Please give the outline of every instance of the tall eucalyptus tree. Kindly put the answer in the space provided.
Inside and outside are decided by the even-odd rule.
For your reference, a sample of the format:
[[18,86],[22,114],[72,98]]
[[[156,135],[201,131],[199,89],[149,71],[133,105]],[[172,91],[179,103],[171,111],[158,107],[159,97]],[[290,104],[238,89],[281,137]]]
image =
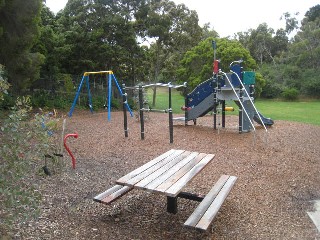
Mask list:
[[39,28],[38,26],[40,18],[40,12],[42,4],[42,0],[31,0],[27,1],[21,0],[16,0],[6,1],[2,0],[0,4],[0,64],[5,66],[8,73],[8,80],[12,86],[12,90],[18,93],[20,93],[31,85],[33,81],[39,77],[40,66],[43,62],[44,58],[40,53],[30,51],[39,35]]

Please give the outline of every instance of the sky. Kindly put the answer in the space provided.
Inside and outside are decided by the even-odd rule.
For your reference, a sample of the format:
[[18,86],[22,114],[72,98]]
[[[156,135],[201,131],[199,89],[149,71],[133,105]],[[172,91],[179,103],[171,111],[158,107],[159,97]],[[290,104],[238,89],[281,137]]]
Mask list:
[[[202,26],[206,23],[210,23],[211,28],[213,27],[221,37],[233,36],[234,33],[240,32],[244,32],[250,29],[250,28],[255,29],[262,23],[267,23],[267,25],[275,30],[285,27],[285,21],[280,19],[284,12],[288,12],[292,15],[298,12],[300,13],[297,18],[301,20],[306,12],[312,7],[319,4],[319,0],[240,0],[222,0],[218,1],[214,0],[172,0],[177,4],[183,3],[191,10],[196,10],[199,17],[199,25]],[[46,5],[55,13],[64,8],[68,0],[46,0]]]

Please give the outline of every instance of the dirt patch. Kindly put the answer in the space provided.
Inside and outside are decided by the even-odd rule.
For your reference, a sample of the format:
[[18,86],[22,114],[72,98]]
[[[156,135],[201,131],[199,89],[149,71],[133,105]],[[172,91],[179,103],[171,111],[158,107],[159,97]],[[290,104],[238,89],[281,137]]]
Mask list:
[[[67,163],[67,169],[60,174],[40,179],[39,188],[44,198],[40,219],[17,225],[16,239],[320,239],[319,233],[306,213],[312,209],[312,201],[320,198],[320,151],[319,147],[320,127],[278,120],[273,127],[269,128],[267,134],[259,125],[255,133],[238,134],[236,116],[227,116],[225,129],[219,131],[213,130],[212,115],[198,119],[197,126],[192,125],[185,127],[183,122],[174,122],[174,144],[169,144],[168,114],[150,113],[145,125],[145,140],[140,140],[140,127],[136,118],[129,118],[129,138],[124,138],[122,112],[113,112],[111,122],[107,122],[107,113],[92,113],[75,111],[73,117],[68,119],[66,133],[78,132],[79,139],[69,139],[69,145],[77,159],[76,170],[71,169],[71,161],[66,153],[64,159]],[[106,206],[93,201],[94,196],[112,186],[115,180],[148,161],[172,148],[216,154],[214,159],[191,183],[185,191],[206,194],[221,175],[225,174],[237,176],[238,180],[214,221],[211,229],[206,233],[202,233],[182,227],[184,222],[199,203],[182,199],[178,199],[178,213],[174,215],[166,212],[166,198],[161,195],[152,194],[139,190],[133,190],[110,206]]]

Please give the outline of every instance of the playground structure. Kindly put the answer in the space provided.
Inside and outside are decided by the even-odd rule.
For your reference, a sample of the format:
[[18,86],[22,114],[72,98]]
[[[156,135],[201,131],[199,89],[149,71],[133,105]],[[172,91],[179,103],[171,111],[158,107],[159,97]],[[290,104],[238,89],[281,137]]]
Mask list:
[[[170,83],[166,84],[162,83],[157,83],[145,85],[141,85],[136,87],[125,87],[125,85],[123,85],[123,89],[134,89],[138,89],[139,91],[139,116],[140,124],[141,136],[141,140],[144,140],[144,133],[145,135],[144,128],[144,112],[155,112],[168,113],[169,117],[169,129],[170,143],[173,143],[173,122],[172,101],[172,88],[177,89],[182,87],[186,87],[186,82],[182,85],[173,85]],[[149,88],[150,87],[167,87],[168,89],[168,109],[160,109],[144,108],[144,104],[143,89]],[[124,123],[125,135],[127,138],[127,117],[126,110],[127,109],[123,108],[124,112]]]
[[[233,100],[239,108],[239,133],[252,131],[255,131],[255,127],[253,123],[253,120],[262,125],[267,133],[267,126],[271,126],[275,123],[272,119],[264,117],[257,109],[254,104],[254,96],[255,72],[249,71],[243,71],[241,66],[242,60],[232,62],[230,65],[230,72],[228,73],[223,72],[219,67],[219,60],[214,59],[213,70],[213,77],[200,84],[190,93],[186,96],[184,109],[185,111],[185,126],[192,119],[196,125],[196,119],[205,115],[211,111],[213,111],[214,129],[217,129],[217,116],[219,105],[222,110],[222,128],[225,128],[225,112],[233,109],[226,107],[226,100]],[[216,46],[214,42],[213,43],[214,52]]]
[[[272,126],[274,123],[272,119],[264,117],[257,109],[254,104],[254,96],[255,72],[251,71],[243,71],[241,66],[242,60],[230,63],[230,72],[228,73],[222,71],[219,66],[219,60],[215,60],[216,45],[213,41],[214,54],[213,77],[200,84],[190,93],[185,97],[185,106],[181,108],[185,111],[184,121],[186,126],[191,119],[196,124],[197,118],[201,117],[212,111],[213,113],[214,129],[217,129],[217,116],[220,108],[222,111],[222,128],[225,128],[225,112],[235,110],[231,107],[226,107],[226,101],[230,100],[234,101],[239,108],[239,133],[255,131],[254,121],[262,125],[267,133],[267,126]],[[89,75],[98,74],[108,74],[108,121],[111,121],[111,108],[112,86],[112,81],[114,81],[123,99],[123,105],[124,127],[125,137],[128,137],[128,132],[127,109],[133,118],[133,114],[127,101],[127,96],[126,89],[139,90],[139,116],[141,132],[141,140],[143,140],[145,135],[144,118],[144,112],[157,112],[168,113],[169,117],[169,129],[170,143],[173,143],[173,124],[172,101],[171,92],[172,88],[177,89],[177,88],[186,87],[186,82],[182,85],[176,85],[160,83],[130,87],[126,87],[124,83],[121,88],[115,76],[112,71],[102,71],[98,72],[85,72],[79,86],[71,108],[68,115],[71,117],[80,94],[82,86],[86,81],[88,94],[90,111],[93,111],[89,80]],[[150,87],[168,87],[168,109],[160,109],[144,108],[143,90]],[[181,117],[176,119],[182,120]]]
[[92,99],[90,88],[89,80],[89,76],[91,75],[102,74],[106,74],[108,77],[108,81],[107,96],[108,100],[107,104],[108,112],[108,121],[112,120],[111,119],[111,110],[112,90],[112,81],[114,82],[119,92],[123,99],[123,107],[127,109],[130,113],[132,117],[133,115],[132,110],[128,104],[127,99],[127,95],[123,93],[123,92],[118,82],[118,81],[113,73],[113,71],[100,71],[96,72],[85,72],[78,87],[73,103],[70,110],[68,114],[69,117],[71,117],[75,108],[78,99],[80,95],[81,90],[84,83],[85,81],[88,93],[89,106],[91,113],[93,112]]
[[[169,125],[170,143],[173,143],[173,119],[172,106],[171,89],[174,88],[186,87],[186,82],[182,85],[173,85],[170,83],[166,84],[160,83],[151,84],[132,87],[126,87],[124,83],[121,88],[115,76],[112,71],[101,71],[97,72],[85,72],[79,85],[72,105],[70,110],[67,116],[71,117],[75,108],[78,99],[84,82],[86,83],[87,90],[88,92],[89,106],[91,113],[93,113],[92,98],[90,89],[89,78],[90,75],[99,74],[108,74],[108,101],[107,105],[108,111],[108,121],[112,120],[111,119],[111,109],[112,87],[112,81],[114,81],[123,99],[124,128],[125,137],[128,137],[128,130],[127,111],[131,112],[130,113],[131,117],[133,117],[132,111],[127,101],[127,96],[126,89],[139,90],[139,110],[141,133],[141,140],[145,139],[144,138],[144,112],[161,112],[169,114]],[[167,87],[169,90],[168,98],[169,96],[169,104],[168,109],[160,110],[158,109],[144,108],[144,102],[142,89],[148,88],[151,87]],[[72,157],[73,163],[73,168],[75,165],[75,161]]]
[[67,145],[67,138],[71,137],[78,138],[78,134],[76,133],[71,133],[73,134],[68,134],[64,137],[64,141],[63,141],[65,149],[66,149],[72,160],[72,168],[75,169],[76,164],[76,160],[73,154],[70,149]]

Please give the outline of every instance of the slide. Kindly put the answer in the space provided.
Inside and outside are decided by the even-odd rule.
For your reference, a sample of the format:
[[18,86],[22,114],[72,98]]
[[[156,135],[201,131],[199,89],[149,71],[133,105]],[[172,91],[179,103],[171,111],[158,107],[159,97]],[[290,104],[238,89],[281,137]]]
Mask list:
[[213,94],[207,97],[202,101],[196,105],[194,105],[191,107],[189,107],[189,109],[187,112],[187,120],[193,120],[203,116],[213,110],[214,104],[213,98]]
[[[260,112],[256,112],[254,107],[252,105],[251,101],[245,101],[243,104],[245,108],[251,119],[252,119],[256,122],[261,125],[270,126],[271,126],[275,123],[274,122],[271,118],[267,118],[263,116]],[[234,102],[240,107],[241,106],[238,100]],[[247,118],[245,115],[244,118]],[[262,122],[260,120],[261,117]],[[259,117],[260,115],[260,119]],[[263,122],[263,124],[261,123]]]
[[186,112],[186,120],[192,120],[196,119],[205,115],[209,112],[213,110],[214,104],[214,96],[213,91],[214,89],[212,85],[213,83],[212,79],[208,79],[208,80],[202,83],[195,88],[191,93],[187,95],[186,102],[186,106],[188,110]]
[[[257,122],[258,124],[262,125],[261,121],[260,120],[261,117],[261,120],[263,121],[263,122],[265,126],[271,126],[275,123],[274,122],[271,118],[267,118],[263,116],[260,112],[257,113],[260,115],[258,116],[257,114],[254,115],[253,120]],[[260,117],[259,119],[259,116],[260,116]]]
[[[205,115],[214,109],[214,90],[213,83],[212,79],[208,79],[208,80],[198,85],[191,93],[187,95],[186,100],[186,106],[187,110],[185,116],[185,120],[189,121],[194,120]],[[256,109],[251,101],[247,100],[243,102],[243,106],[248,114],[250,119],[252,119],[260,125],[271,126],[275,123],[272,119],[264,117],[260,112],[256,112]],[[247,116],[243,113],[243,122],[242,124],[243,130],[251,129]],[[228,99],[232,99],[229,94],[228,96],[222,94],[228,94],[223,92],[217,95],[218,99],[220,95],[222,100]],[[240,107],[241,106],[238,100],[234,100],[236,104]]]

